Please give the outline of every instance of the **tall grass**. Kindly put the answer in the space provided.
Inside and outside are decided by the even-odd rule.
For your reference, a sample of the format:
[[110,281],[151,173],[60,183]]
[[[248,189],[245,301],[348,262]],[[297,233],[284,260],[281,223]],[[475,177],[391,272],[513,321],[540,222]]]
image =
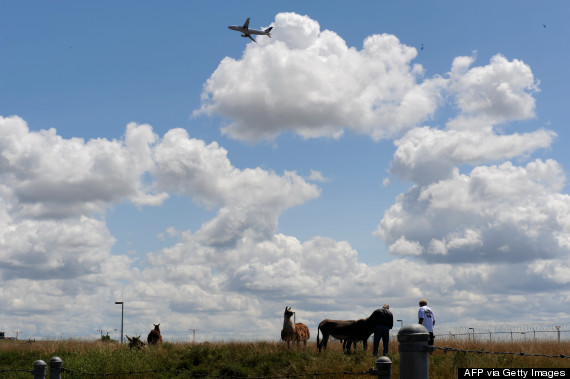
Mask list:
[[[64,373],[64,378],[83,377],[82,373],[115,374],[109,377],[136,378],[170,378],[195,376],[260,377],[330,373],[321,377],[343,377],[343,372],[358,373],[367,371],[374,366],[375,359],[369,350],[365,353],[360,346],[351,356],[342,353],[339,342],[330,342],[328,351],[319,354],[313,341],[305,348],[288,350],[284,343],[259,341],[255,342],[177,343],[165,343],[157,347],[149,347],[141,351],[131,350],[125,345],[98,341],[62,340],[57,341],[40,341],[32,343],[20,341],[0,341],[0,377],[11,378],[29,378],[31,374],[24,372],[8,371],[18,369],[32,369],[33,362],[40,359],[48,363],[51,357],[58,356],[63,359],[63,366],[71,371]],[[536,368],[555,368],[570,367],[570,358],[525,357],[517,355],[497,355],[457,352],[446,352],[437,350],[429,356],[431,378],[457,378],[457,367]],[[436,346],[443,346],[465,350],[475,350],[554,355],[570,355],[570,346],[567,342],[559,343],[555,341],[521,342],[469,342],[438,339]],[[399,366],[398,343],[392,340],[388,357],[393,361],[392,378],[399,379]],[[123,376],[119,373],[138,373]]]

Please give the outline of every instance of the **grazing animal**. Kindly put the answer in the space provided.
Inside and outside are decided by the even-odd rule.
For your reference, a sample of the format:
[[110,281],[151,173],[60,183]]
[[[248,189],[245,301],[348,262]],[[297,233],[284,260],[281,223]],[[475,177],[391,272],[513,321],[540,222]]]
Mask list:
[[310,333],[308,328],[305,324],[301,323],[295,323],[291,318],[296,312],[292,312],[290,307],[285,307],[284,317],[283,328],[281,332],[281,339],[287,342],[288,349],[290,346],[290,341],[297,341],[297,348],[299,349],[301,340],[306,348],[307,341],[310,337]]
[[132,337],[132,338],[127,335],[126,336],[129,342],[129,348],[133,349],[134,348],[140,350],[144,348],[145,344],[144,342],[140,340],[140,335],[137,337]]
[[152,324],[154,325],[154,329],[150,331],[149,335],[148,333],[147,341],[149,345],[154,345],[161,344],[162,342],[162,338],[159,326],[161,324]]
[[[367,340],[374,331],[375,327],[375,322],[369,317],[365,319],[353,320],[337,320],[325,319],[319,324],[317,338],[317,346],[320,353],[324,347],[325,351],[330,336],[343,341],[343,351],[350,354],[351,350],[351,345],[356,343],[358,341],[363,341],[364,350],[367,350]],[[319,337],[319,333],[322,333],[323,337],[322,342]]]

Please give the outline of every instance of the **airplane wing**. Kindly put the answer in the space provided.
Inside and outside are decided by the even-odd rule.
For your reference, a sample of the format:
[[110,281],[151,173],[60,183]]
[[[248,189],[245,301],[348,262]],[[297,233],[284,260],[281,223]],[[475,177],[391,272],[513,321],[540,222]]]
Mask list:
[[243,27],[244,29],[248,29],[250,20],[250,18],[247,18],[247,19],[244,24]]
[[249,37],[253,42],[257,42],[256,41],[253,37],[250,36],[252,35],[247,34],[248,39]]

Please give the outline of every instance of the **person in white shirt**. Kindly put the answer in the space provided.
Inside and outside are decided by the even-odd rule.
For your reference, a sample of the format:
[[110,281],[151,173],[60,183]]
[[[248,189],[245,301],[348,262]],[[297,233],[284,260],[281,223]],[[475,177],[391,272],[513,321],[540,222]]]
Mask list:
[[435,315],[431,309],[431,308],[427,306],[427,300],[422,299],[418,302],[420,307],[418,312],[418,316],[419,320],[418,323],[422,325],[426,328],[429,333],[430,337],[427,345],[433,345],[434,341],[434,335],[433,333],[436,320]]

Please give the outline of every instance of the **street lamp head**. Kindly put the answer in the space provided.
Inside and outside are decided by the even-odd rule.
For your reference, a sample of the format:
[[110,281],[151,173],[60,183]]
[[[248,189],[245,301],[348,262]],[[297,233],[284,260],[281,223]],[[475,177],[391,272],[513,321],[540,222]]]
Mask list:
[[122,300],[121,302],[116,301],[115,304],[123,304]]

